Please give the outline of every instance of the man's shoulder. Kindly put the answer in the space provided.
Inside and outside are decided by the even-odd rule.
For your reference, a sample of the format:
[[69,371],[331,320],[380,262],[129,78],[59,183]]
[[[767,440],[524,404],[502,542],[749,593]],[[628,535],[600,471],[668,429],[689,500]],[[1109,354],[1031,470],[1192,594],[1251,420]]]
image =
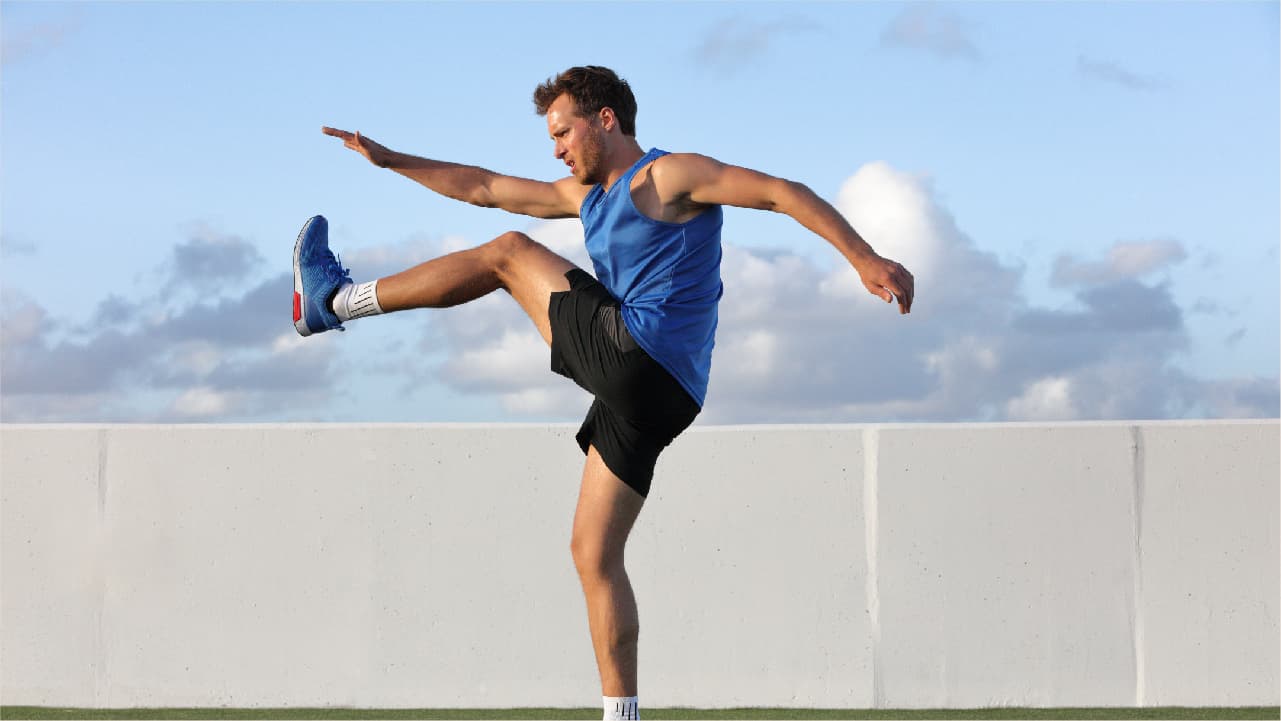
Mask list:
[[573,206],[576,215],[579,211],[583,203],[591,192],[600,185],[585,185],[572,175],[550,182],[558,194]]
[[665,153],[653,161],[652,165],[655,169],[664,168],[680,169],[716,161],[708,156],[691,152],[672,152],[662,151]]
[[656,182],[682,195],[699,184],[707,175],[710,170],[721,165],[718,161],[705,155],[687,152],[671,152],[656,159],[650,164],[649,172]]

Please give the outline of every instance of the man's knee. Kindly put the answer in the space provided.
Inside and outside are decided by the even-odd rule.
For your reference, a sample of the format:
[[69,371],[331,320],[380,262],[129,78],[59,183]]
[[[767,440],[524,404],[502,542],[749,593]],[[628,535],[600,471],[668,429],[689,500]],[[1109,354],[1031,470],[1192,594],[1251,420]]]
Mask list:
[[584,581],[592,581],[608,579],[623,569],[623,554],[621,548],[613,549],[604,540],[576,531],[571,539],[570,550],[578,573]]
[[547,252],[545,247],[523,232],[509,231],[497,237],[486,245],[490,253],[490,262],[503,286],[510,289],[510,285],[531,262],[540,251]]
[[523,232],[509,231],[499,236],[488,244],[493,256],[494,265],[501,271],[510,268],[514,263],[518,263],[520,258],[542,246]]

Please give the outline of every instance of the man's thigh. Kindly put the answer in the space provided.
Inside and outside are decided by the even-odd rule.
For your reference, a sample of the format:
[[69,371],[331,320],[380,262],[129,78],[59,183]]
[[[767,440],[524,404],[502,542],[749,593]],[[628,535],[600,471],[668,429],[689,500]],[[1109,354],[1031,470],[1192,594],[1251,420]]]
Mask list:
[[499,268],[499,277],[504,287],[518,303],[535,324],[546,343],[550,346],[552,337],[548,311],[551,293],[570,290],[570,285],[565,274],[576,268],[574,264],[522,233],[512,232],[504,237],[509,247],[504,261]]

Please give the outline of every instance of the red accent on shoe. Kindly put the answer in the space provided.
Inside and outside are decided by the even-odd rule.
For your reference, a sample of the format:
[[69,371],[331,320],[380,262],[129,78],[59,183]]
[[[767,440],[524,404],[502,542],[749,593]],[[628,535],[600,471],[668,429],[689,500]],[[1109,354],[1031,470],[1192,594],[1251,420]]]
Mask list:
[[293,319],[296,324],[302,317],[301,302],[301,295],[296,291],[293,296]]

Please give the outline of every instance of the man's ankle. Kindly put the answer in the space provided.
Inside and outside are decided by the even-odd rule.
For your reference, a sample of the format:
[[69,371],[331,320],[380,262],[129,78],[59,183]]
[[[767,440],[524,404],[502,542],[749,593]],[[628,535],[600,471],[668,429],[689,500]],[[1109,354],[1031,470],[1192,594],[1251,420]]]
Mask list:
[[603,721],[638,721],[640,716],[637,696],[623,697],[616,697],[602,696],[604,714]]
[[378,280],[358,284],[352,283],[345,284],[336,291],[330,302],[330,307],[342,322],[364,317],[384,313],[377,299],[377,288]]

